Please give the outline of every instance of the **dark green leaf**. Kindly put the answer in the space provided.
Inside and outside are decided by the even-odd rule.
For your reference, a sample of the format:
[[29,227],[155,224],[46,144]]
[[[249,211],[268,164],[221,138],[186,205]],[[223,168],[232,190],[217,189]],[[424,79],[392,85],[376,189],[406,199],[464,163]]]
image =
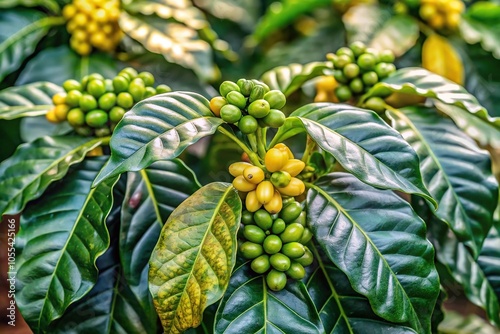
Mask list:
[[16,9],[17,10],[0,10],[0,82],[9,74],[18,69],[26,58],[32,54],[37,44],[47,33],[51,26],[62,24],[65,22],[63,18],[55,17],[43,17],[40,11]]
[[214,327],[214,332],[231,334],[246,333],[325,333],[318,314],[304,284],[296,281],[288,281],[284,290],[276,293],[268,290],[264,276],[255,274],[251,269],[248,262],[236,268],[231,277],[229,286],[219,306],[216,316]]
[[439,333],[442,334],[494,334],[498,333],[496,329],[492,327],[482,318],[478,315],[474,314],[470,314],[465,317],[463,314],[452,311],[447,311],[444,318],[443,322],[439,326]]
[[308,192],[308,221],[318,242],[335,265],[347,275],[354,290],[367,297],[375,313],[386,320],[407,325],[419,333],[429,333],[431,324],[430,320],[439,292],[439,280],[434,264],[434,254],[433,247],[427,239],[425,225],[408,203],[391,191],[373,188],[361,182],[351,175],[344,173],[335,173],[322,177]]
[[252,37],[253,43],[259,43],[277,30],[286,26],[295,20],[300,16],[309,12],[310,12],[319,7],[330,5],[332,1],[326,0],[285,0],[282,2],[275,2],[270,5],[267,12],[262,16],[260,21],[254,31]]
[[397,15],[386,21],[379,31],[378,30],[371,40],[369,46],[379,50],[389,49],[397,56],[401,56],[414,46],[420,36],[420,32],[417,19],[416,21],[413,17],[402,15]]
[[128,174],[126,195],[123,202],[120,232],[120,256],[123,269],[123,274],[133,290],[140,285],[141,277],[147,277],[149,259],[155,245],[158,240],[162,226],[174,209],[178,206],[194,192],[200,188],[195,176],[191,170],[180,160],[175,159],[171,161],[160,161],[139,172]]
[[310,80],[323,74],[324,69],[328,68],[327,63],[323,62],[313,62],[305,65],[297,64],[296,63],[278,67],[265,73],[261,76],[260,80],[266,83],[272,89],[280,90],[287,96],[288,96],[298,89],[305,83]]
[[47,111],[53,107],[52,96],[62,91],[62,88],[49,82],[40,82],[27,85],[12,87],[0,91],[0,119],[5,119],[9,120],[21,117],[44,115]]
[[20,212],[28,201],[38,198],[45,190],[49,184],[63,177],[67,172],[70,166],[83,160],[87,152],[102,144],[103,139],[88,138],[80,137],[44,137],[32,142],[21,145],[11,157],[0,164],[0,188],[3,190],[0,193],[0,213],[4,214]]
[[52,48],[47,48],[37,54],[34,58],[29,61],[16,82],[17,85],[22,85],[39,81],[49,81],[61,86],[65,80],[72,79],[80,79],[84,76],[93,73],[99,73],[105,77],[110,78],[117,74],[116,62],[110,55],[101,53],[94,53],[86,57],[80,57],[66,45]]
[[491,286],[495,292],[498,299],[500,299],[500,235],[499,231],[496,227],[492,227],[489,232],[489,233],[484,241],[482,249],[477,261],[479,265],[483,271]]
[[476,144],[455,126],[451,120],[439,116],[434,109],[421,107],[409,107],[399,111],[389,112],[390,116],[393,120],[394,126],[412,146],[420,157],[420,167],[424,181],[430,192],[439,203],[436,215],[447,222],[460,239],[472,250],[472,254],[477,257],[483,241],[492,225],[492,215],[498,201],[498,185],[491,171],[491,162],[488,153],[478,148]]
[[40,6],[45,8],[53,12],[54,13],[59,13],[60,9],[59,5],[56,0],[2,0],[0,3],[0,8],[11,8],[19,6],[30,7],[36,7]]
[[410,328],[396,324],[390,323],[375,315],[367,299],[353,290],[347,276],[330,262],[328,258],[320,255],[319,250],[313,245],[312,248],[319,265],[308,278],[307,283],[307,287],[310,295],[320,315],[326,333],[340,333],[344,334],[367,333],[379,334],[392,333],[418,333]]
[[24,142],[31,142],[42,137],[47,136],[58,136],[66,134],[73,131],[73,127],[70,126],[68,122],[63,122],[55,124],[48,121],[45,116],[36,116],[34,117],[26,117],[19,120],[21,121],[20,128],[20,133],[21,137]]
[[362,99],[361,103],[368,98],[372,96],[376,96],[383,91],[387,91],[404,93],[426,97],[434,98],[445,104],[455,105],[466,110],[476,117],[481,118],[483,122],[491,123],[492,126],[500,129],[500,119],[490,117],[486,109],[478,103],[477,99],[469,93],[461,86],[450,81],[438,75],[421,68],[406,68],[397,71],[382,82],[376,84]]
[[235,264],[237,245],[236,234],[240,223],[242,204],[237,192],[229,183],[212,183],[197,191],[174,210],[165,224],[150,260],[149,285],[156,310],[161,320],[165,333],[181,333],[190,328],[200,326],[204,309],[219,300],[223,295],[228,285],[232,270]]
[[96,333],[110,334],[114,333],[129,334],[158,333],[157,317],[148,288],[147,276],[143,277],[140,286],[144,288],[145,294],[140,298],[136,297],[125,280],[120,263],[118,246],[119,242],[120,209],[123,197],[120,187],[125,178],[121,178],[114,188],[115,203],[107,220],[107,225],[110,236],[110,246],[104,255],[98,258],[96,263],[99,273],[96,284],[83,298],[70,305],[62,317],[53,323],[49,329],[48,333],[67,334]]
[[149,51],[163,55],[167,61],[179,64],[196,72],[199,77],[205,81],[209,81],[216,78],[217,72],[213,62],[213,57],[210,45],[205,41],[200,39],[196,30],[188,26],[178,23],[166,21],[159,17],[138,15],[132,16],[124,12],[120,16],[120,27],[126,34],[140,43]]
[[342,19],[344,23],[347,34],[347,39],[349,43],[360,41],[368,44],[372,40],[374,35],[381,29],[385,22],[391,18],[391,13],[384,7],[374,4],[360,4],[350,8],[343,16]]
[[476,2],[470,6],[464,16],[460,25],[460,31],[463,38],[467,43],[472,44],[481,43],[482,48],[487,51],[492,53],[495,58],[500,59],[500,26],[498,23],[500,19],[500,4],[492,2]]
[[43,198],[31,203],[21,217],[21,230],[17,237],[17,243],[22,245],[22,251],[16,260],[18,290],[16,294],[16,302],[25,319],[35,333],[46,332],[51,322],[60,317],[71,303],[83,297],[97,281],[97,271],[95,265],[96,258],[103,254],[109,245],[109,237],[105,221],[113,203],[112,188],[117,179],[111,179],[92,189],[91,184],[107,157],[96,159],[89,159],[70,172],[65,179],[52,187]]
[[445,266],[449,274],[463,287],[466,297],[474,304],[484,309],[491,323],[497,326],[500,326],[500,311],[499,302],[494,290],[490,284],[485,274],[463,243],[459,242],[453,232],[447,228],[445,223],[434,217],[428,220],[429,229],[436,252],[437,259]]
[[174,92],[153,97],[137,103],[124,117],[115,129],[110,144],[112,152],[111,159],[105,166],[96,180],[96,184],[109,177],[128,171],[137,171],[147,167],[152,163],[159,160],[167,160],[177,157],[187,147],[202,138],[215,132],[219,125],[223,123],[222,119],[214,116],[209,108],[209,102],[202,96],[194,93],[182,92]]
[[287,120],[284,126],[279,129],[272,145],[305,130],[316,142],[322,149],[332,154],[342,167],[353,174],[364,182],[379,188],[398,190],[412,194],[416,194],[434,202],[423,184],[418,168],[418,157],[410,146],[403,139],[400,134],[389,126],[373,111],[358,108],[343,104],[321,103],[313,103],[300,108],[293,112]]

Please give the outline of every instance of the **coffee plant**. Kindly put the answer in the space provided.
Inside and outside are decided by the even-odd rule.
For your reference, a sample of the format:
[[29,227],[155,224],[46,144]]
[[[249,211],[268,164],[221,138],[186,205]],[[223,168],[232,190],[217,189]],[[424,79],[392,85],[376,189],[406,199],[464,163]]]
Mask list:
[[0,152],[0,214],[20,216],[16,241],[16,307],[33,333],[494,333],[500,329],[500,141],[498,57],[499,4],[493,1],[425,0],[370,1],[360,0],[298,1],[152,0],[56,0],[42,1],[0,0],[0,126],[5,136]]

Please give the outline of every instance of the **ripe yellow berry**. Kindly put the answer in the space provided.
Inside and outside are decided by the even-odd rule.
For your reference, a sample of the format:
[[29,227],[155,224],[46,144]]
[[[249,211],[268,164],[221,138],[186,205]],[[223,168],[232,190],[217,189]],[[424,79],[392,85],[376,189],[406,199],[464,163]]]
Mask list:
[[56,116],[55,112],[55,108],[52,108],[47,112],[46,117],[47,120],[52,123],[60,123],[59,119]]
[[281,194],[277,191],[275,191],[274,196],[273,196],[271,201],[264,205],[264,207],[268,212],[272,214],[279,213],[283,207],[282,198]]
[[287,153],[279,149],[275,148],[271,148],[268,152],[266,152],[265,158],[264,160],[266,169],[270,172],[274,172],[279,170],[288,162],[289,158]]
[[255,190],[249,192],[246,197],[245,202],[246,209],[251,212],[254,212],[258,210],[262,207],[262,203],[259,202],[256,195],[256,191]]
[[256,189],[256,195],[259,202],[265,204],[269,203],[272,199],[275,192],[274,185],[269,181],[261,181],[263,182],[259,183]]

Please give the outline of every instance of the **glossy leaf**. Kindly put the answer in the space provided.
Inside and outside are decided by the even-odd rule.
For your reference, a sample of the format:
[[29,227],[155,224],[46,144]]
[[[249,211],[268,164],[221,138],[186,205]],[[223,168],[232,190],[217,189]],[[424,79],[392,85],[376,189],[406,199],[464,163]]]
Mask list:
[[187,147],[202,138],[214,133],[223,122],[221,118],[215,117],[210,110],[208,101],[199,94],[185,92],[174,92],[153,97],[137,103],[124,117],[115,129],[110,144],[112,152],[110,161],[106,164],[96,180],[96,184],[107,178],[128,171],[137,171],[147,167],[155,161],[175,158]]
[[265,73],[261,76],[260,80],[267,84],[272,89],[276,89],[282,91],[287,96],[288,96],[298,89],[308,81],[323,74],[324,69],[329,68],[325,62],[313,62],[305,65],[295,63],[275,68]]
[[70,305],[62,317],[54,322],[49,328],[48,333],[65,334],[75,334],[96,332],[105,334],[120,333],[126,334],[158,333],[157,316],[154,310],[148,288],[147,276],[141,281],[140,286],[145,288],[145,293],[141,299],[135,296],[125,279],[120,264],[118,244],[119,244],[120,212],[123,196],[120,189],[125,178],[121,178],[114,188],[115,203],[107,219],[107,225],[110,236],[110,245],[105,254],[98,258],[96,263],[99,273],[96,284],[83,298]]
[[496,127],[499,127],[499,119],[490,117],[486,109],[478,103],[477,99],[469,93],[462,87],[440,76],[420,68],[406,68],[397,71],[382,82],[376,84],[368,93],[363,96],[361,103],[371,96],[376,96],[381,93],[388,90],[392,92],[406,93],[412,95],[434,98],[443,103],[457,106],[466,110],[475,116],[480,118]]
[[360,4],[351,7],[342,17],[347,33],[347,39],[349,43],[360,41],[366,44],[370,43],[374,36],[391,17],[391,13],[382,7],[375,4]]
[[134,290],[140,283],[142,277],[147,277],[149,259],[155,245],[158,240],[162,226],[174,209],[179,205],[200,187],[193,172],[180,160],[175,159],[170,161],[160,161],[139,172],[128,174],[126,194],[122,205],[120,232],[120,256],[123,269],[123,275]]
[[385,22],[381,29],[377,31],[371,40],[369,46],[379,50],[383,50],[387,49],[392,51],[397,56],[401,56],[414,46],[420,35],[418,23],[414,18],[404,15],[398,15],[391,18]]
[[70,166],[83,160],[87,152],[100,145],[103,141],[103,139],[64,136],[66,137],[43,137],[31,143],[27,143],[19,146],[13,156],[3,161],[0,165],[0,188],[3,190],[0,194],[0,213],[4,214],[9,213],[16,213],[22,210],[28,201],[35,199],[42,195],[49,184],[63,177],[67,172]]
[[230,20],[242,26],[247,31],[252,31],[256,24],[261,14],[262,3],[251,0],[194,0],[195,4],[209,13],[213,16],[219,18],[219,19]]
[[161,320],[165,333],[181,333],[190,328],[200,326],[204,309],[219,300],[223,295],[228,285],[232,270],[235,264],[237,245],[236,234],[240,223],[242,204],[237,192],[229,183],[212,183],[197,191],[174,210],[165,224],[150,260],[149,285],[156,310]]
[[119,22],[122,30],[128,35],[143,45],[148,51],[161,54],[170,62],[175,63],[194,70],[200,78],[206,81],[215,79],[217,75],[212,59],[213,55],[209,44],[199,38],[197,31],[180,23],[170,22],[169,23],[158,17],[138,15],[132,16],[122,11]]
[[4,10],[0,10],[0,82],[9,74],[18,69],[27,57],[31,55],[39,41],[44,37],[52,26],[65,23],[62,18],[54,17],[43,17],[40,12],[33,10],[25,10],[21,9],[13,10]]
[[333,173],[319,179],[308,192],[308,221],[319,244],[333,263],[346,274],[354,290],[367,297],[375,313],[386,320],[407,325],[419,333],[430,333],[430,320],[439,292],[439,280],[434,264],[434,249],[426,237],[425,225],[408,203],[391,191],[376,189],[361,182],[351,175],[344,173]]
[[320,315],[326,333],[352,334],[359,333],[376,333],[380,334],[389,333],[418,333],[411,328],[388,322],[379,317],[374,313],[367,299],[353,290],[347,277],[343,272],[333,265],[329,259],[319,253],[320,250],[313,246],[312,247],[318,266],[307,279],[307,285],[308,291]]
[[478,2],[471,5],[467,10],[460,26],[460,31],[463,38],[467,43],[472,44],[481,43],[481,47],[485,50],[492,53],[495,58],[500,59],[500,26],[497,24],[500,19],[500,6],[498,3],[490,2]]
[[498,300],[500,297],[500,233],[497,227],[492,227],[489,232],[485,240],[479,256],[477,261],[478,263],[496,294]]
[[485,320],[478,315],[474,314],[470,314],[466,316],[462,314],[452,311],[447,311],[444,318],[443,322],[439,326],[439,334],[456,334],[460,333],[489,334],[493,334],[497,333],[497,330],[489,325]]
[[452,45],[447,39],[436,34],[433,34],[426,39],[422,48],[422,67],[430,71],[446,78],[456,83],[463,84],[464,78],[464,70],[462,62],[459,55]]
[[61,86],[65,80],[72,79],[80,80],[83,76],[93,73],[99,73],[105,77],[110,78],[117,74],[117,66],[116,62],[110,55],[101,53],[93,53],[86,57],[82,57],[77,54],[66,45],[56,47],[47,48],[39,52],[29,61],[16,82],[17,86],[40,81],[49,81]]
[[18,290],[16,294],[16,302],[25,319],[35,333],[45,332],[50,324],[62,315],[70,304],[84,296],[96,282],[97,276],[95,261],[109,247],[109,235],[104,222],[113,204],[112,190],[117,178],[111,179],[92,189],[91,183],[107,157],[96,159],[88,159],[76,169],[71,171],[65,179],[52,187],[43,198],[31,203],[21,217],[21,230],[16,238],[22,247],[22,251],[16,260]]
[[31,142],[43,137],[48,136],[54,137],[66,134],[74,130],[68,122],[54,123],[49,122],[44,115],[43,116],[27,117],[20,119],[20,133],[21,137],[24,142]]
[[0,92],[0,119],[5,119],[9,120],[21,117],[44,115],[47,111],[53,107],[52,96],[62,91],[62,88],[49,82],[40,82],[23,86],[17,86],[5,89]]
[[439,116],[435,110],[428,108],[409,107],[398,111],[390,112],[394,127],[398,130],[416,151],[420,159],[420,167],[424,181],[431,194],[438,202],[437,216],[446,221],[457,235],[472,251],[474,258],[478,255],[483,241],[492,225],[492,215],[498,201],[498,185],[491,172],[491,162],[488,153],[478,148],[476,144],[455,126],[451,120]]
[[267,12],[262,16],[260,21],[256,27],[251,38],[254,43],[259,43],[276,31],[290,24],[300,16],[309,12],[317,8],[331,4],[331,1],[325,0],[286,0],[281,3],[277,2],[269,6]]
[[500,310],[499,301],[485,274],[463,243],[459,242],[453,232],[446,227],[445,223],[436,218],[432,218],[428,220],[429,229],[436,252],[437,259],[444,265],[449,273],[463,288],[465,294],[469,301],[485,310],[487,316],[492,324],[500,326]]
[[488,144],[495,148],[500,148],[500,118],[495,118],[490,121],[475,116],[462,108],[452,105],[448,105],[437,101],[435,104],[438,110],[445,113],[451,118],[452,118],[456,125],[482,146],[487,146]]
[[433,202],[421,179],[418,169],[418,158],[414,151],[403,139],[400,134],[389,126],[376,114],[372,111],[341,104],[321,103],[314,103],[301,107],[292,113],[275,137],[271,146],[305,130],[316,142],[322,149],[332,154],[343,167],[364,182],[379,188],[397,190],[422,196]]
[[53,12],[54,13],[58,13],[60,12],[60,8],[58,2],[55,0],[2,0],[0,3],[0,8],[11,8],[19,6],[28,7],[36,7],[40,6],[45,8]]
[[289,281],[284,289],[277,293],[269,290],[266,284],[264,276],[255,274],[247,261],[235,269],[231,277],[229,286],[217,310],[214,328],[214,333],[312,333],[325,333],[318,314],[304,284],[296,281]]

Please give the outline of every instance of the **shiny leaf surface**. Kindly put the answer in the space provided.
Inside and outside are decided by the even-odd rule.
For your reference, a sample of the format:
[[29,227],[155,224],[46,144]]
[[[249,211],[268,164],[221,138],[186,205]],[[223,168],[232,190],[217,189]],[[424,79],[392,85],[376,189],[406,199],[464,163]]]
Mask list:
[[194,93],[180,92],[174,92],[156,96],[139,102],[127,113],[115,129],[110,144],[112,152],[111,159],[105,166],[97,178],[96,183],[100,182],[106,178],[128,171],[137,171],[147,167],[155,161],[175,158],[187,147],[202,138],[214,133],[219,125],[223,123],[222,119],[214,116],[210,110],[208,102],[203,96]]
[[324,69],[329,68],[325,62],[313,62],[303,65],[295,63],[275,68],[265,73],[261,76],[260,80],[264,82],[272,89],[280,90],[287,96],[288,96],[299,88],[308,81],[323,74]]
[[347,32],[347,39],[349,43],[360,41],[367,44],[373,39],[373,37],[391,17],[391,13],[382,7],[375,4],[358,4],[360,5],[353,6],[343,15],[342,19]]
[[18,290],[16,296],[16,302],[24,317],[34,332],[45,332],[52,321],[62,316],[68,306],[85,295],[96,282],[97,276],[95,261],[109,247],[109,237],[105,221],[113,203],[112,190],[117,178],[111,179],[92,189],[91,184],[107,157],[101,157],[97,159],[88,159],[70,172],[64,180],[52,186],[43,198],[29,204],[21,218],[21,230],[16,238],[22,249],[16,260]]
[[332,154],[343,167],[361,180],[371,185],[385,189],[392,189],[422,196],[433,201],[423,183],[418,170],[418,157],[411,147],[403,139],[400,134],[389,126],[372,111],[341,104],[321,103],[313,103],[300,108],[293,112],[279,131],[271,145],[281,141],[305,130],[316,142],[323,149]]
[[62,88],[49,82],[39,82],[22,86],[17,86],[5,89],[0,92],[0,119],[5,119],[9,120],[21,117],[44,115],[47,111],[53,107],[52,96],[62,91]]
[[141,283],[143,277],[147,277],[149,259],[155,245],[158,240],[162,226],[174,209],[179,205],[200,187],[193,172],[180,160],[176,159],[169,161],[160,161],[139,172],[128,174],[126,194],[122,205],[120,232],[121,237],[120,244],[120,256],[124,276],[133,289]]
[[11,157],[3,161],[0,165],[0,187],[2,191],[0,194],[0,213],[16,213],[21,211],[29,200],[38,198],[45,190],[49,184],[63,177],[67,172],[70,166],[83,160],[87,152],[100,145],[103,141],[103,139],[76,137],[64,136],[66,137],[44,137],[30,143],[22,144]]
[[498,300],[500,297],[500,233],[497,227],[492,227],[489,232],[485,240],[479,256],[477,261],[478,263],[496,294]]
[[460,26],[460,31],[463,38],[467,43],[472,44],[480,43],[482,48],[487,51],[492,53],[495,58],[500,59],[500,27],[498,23],[500,19],[500,4],[492,2],[478,2],[471,5],[467,10]]
[[498,185],[491,172],[491,162],[488,153],[478,148],[476,144],[455,126],[451,120],[439,116],[434,109],[413,107],[409,107],[399,111],[389,112],[390,116],[393,120],[393,125],[413,147],[419,156],[420,160],[420,167],[424,181],[430,192],[439,204],[436,215],[447,222],[460,239],[471,249],[474,257],[478,255],[483,241],[492,225],[492,215],[498,201]]
[[385,22],[381,29],[377,31],[371,40],[369,46],[379,50],[383,50],[387,49],[392,51],[397,56],[401,56],[414,46],[420,36],[420,32],[417,21],[412,17],[404,15],[398,15],[391,18]]
[[190,328],[200,326],[204,309],[219,300],[223,295],[228,285],[232,270],[235,264],[237,245],[236,234],[239,227],[242,207],[241,201],[236,191],[229,183],[212,183],[197,191],[174,210],[165,224],[150,260],[149,285],[156,310],[161,320],[165,333],[181,333]]
[[273,292],[268,289],[263,275],[258,275],[251,270],[250,265],[247,261],[236,268],[231,277],[229,286],[219,306],[216,316],[213,332],[231,334],[250,333],[324,333],[321,321],[307,290],[302,282],[289,281],[284,289],[279,292]]
[[389,190],[379,190],[361,182],[351,175],[344,173],[333,173],[319,179],[308,192],[308,221],[319,244],[333,263],[346,274],[354,290],[367,297],[375,313],[386,320],[407,325],[419,333],[429,333],[431,324],[430,320],[439,292],[438,274],[434,266],[434,249],[426,237],[426,226],[407,202]]

